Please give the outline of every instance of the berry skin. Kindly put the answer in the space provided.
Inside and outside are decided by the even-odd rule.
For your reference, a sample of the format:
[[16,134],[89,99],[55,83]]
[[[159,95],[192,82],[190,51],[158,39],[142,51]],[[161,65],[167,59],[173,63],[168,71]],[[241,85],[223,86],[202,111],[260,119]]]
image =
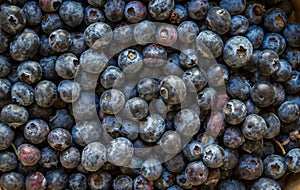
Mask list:
[[[73,115],[76,120],[84,121],[92,119],[96,114],[94,112],[96,108],[95,101],[95,94],[88,92],[82,92],[78,100],[72,104],[73,108]],[[87,106],[88,105],[90,106]]]
[[243,182],[240,181],[235,179],[228,179],[230,180],[225,180],[220,183],[218,187],[218,190],[228,190],[232,189],[241,190],[246,190],[246,188]]
[[[54,54],[54,52],[50,47],[49,38],[45,35],[40,35],[40,43],[39,54],[41,54],[43,56],[49,56],[53,54]],[[40,60],[46,59],[45,57]],[[43,72],[45,72],[44,69]],[[54,57],[56,56],[51,56]]]
[[245,10],[246,6],[246,0],[237,0],[233,1],[227,0],[222,0],[220,3],[220,7],[221,7],[228,10],[231,14],[232,15],[236,15],[241,13]]
[[256,25],[251,25],[248,29],[248,30],[245,35],[245,37],[247,37],[250,41],[252,44],[254,49],[258,49],[263,42],[264,36],[264,32],[262,28],[260,26]]
[[26,83],[28,84],[32,84],[37,82],[41,79],[42,75],[42,69],[39,63],[34,61],[25,61],[20,64],[17,69],[18,73],[18,76],[21,81]]
[[153,181],[158,179],[161,176],[162,172],[162,168],[161,164],[157,159],[151,158],[147,160],[142,164],[141,170],[141,174],[145,179]]
[[81,90],[80,85],[76,82],[69,80],[64,80],[60,82],[57,88],[57,90],[61,99],[65,102],[67,103],[71,103],[77,101],[80,95]]
[[58,167],[59,161],[59,153],[53,149],[48,146],[45,146],[47,147],[42,148],[40,152],[40,156],[39,165],[42,167],[49,169],[54,169]]
[[279,32],[282,30],[283,30],[287,23],[287,16],[285,12],[282,9],[278,8],[270,8],[272,9],[268,9],[264,14],[264,19],[263,17],[264,23],[264,28],[271,32]]
[[0,15],[1,24],[0,25],[2,29],[6,32],[10,34],[17,34],[23,30],[26,24],[26,18],[24,14],[20,8],[14,5],[10,5],[6,6],[1,10]]
[[118,166],[123,166],[129,163],[131,160],[133,156],[133,145],[129,139],[123,137],[119,137],[109,142],[107,146],[106,145],[106,150],[107,160],[111,163]]
[[209,4],[207,0],[191,0],[188,4],[187,8],[188,10],[189,15],[192,19],[199,20],[203,19],[206,15],[208,11],[209,8]]
[[163,20],[167,19],[170,15],[170,14],[173,9],[175,4],[174,0],[151,0],[148,5],[148,9],[150,16],[157,20]]
[[300,149],[298,148],[294,148],[289,151],[285,157],[287,166],[289,171],[293,172],[294,173],[299,173],[300,171],[300,156],[299,152],[300,154]]
[[283,59],[280,59],[279,62],[279,69],[275,72],[273,73],[272,78],[274,81],[279,82],[284,82],[290,79],[292,75],[292,68],[290,64],[287,60]]
[[25,166],[32,166],[38,163],[40,159],[40,150],[36,147],[30,144],[21,144],[17,149],[17,156],[20,162]]
[[65,150],[60,153],[60,161],[61,165],[65,168],[70,169],[77,167],[80,161],[80,153],[78,149],[73,147],[71,147]]
[[75,27],[79,25],[80,25],[83,20],[83,13],[84,9],[83,8],[82,3],[74,1],[64,1],[60,7],[59,10],[59,14],[62,19],[68,26]]
[[206,111],[211,109],[212,107],[215,103],[217,96],[217,91],[212,88],[207,87],[206,89],[205,87],[203,91],[202,89],[202,91],[198,93],[198,101],[197,101],[199,106],[201,109]]
[[74,173],[76,174],[72,174],[69,178],[69,188],[71,188],[73,190],[86,190],[88,185],[87,184],[87,178],[84,174],[80,173]]
[[118,65],[123,72],[127,74],[132,73],[136,73],[142,68],[143,64],[144,63],[142,54],[137,51],[137,50],[132,49],[128,49],[121,52],[118,57]]
[[178,39],[183,43],[189,44],[194,43],[200,30],[198,26],[195,22],[191,21],[184,21],[178,26],[177,31],[178,35]]
[[96,171],[103,166],[106,161],[106,149],[104,145],[98,142],[94,142],[92,143],[91,143],[86,146],[85,147],[82,152],[81,159],[81,163],[84,168],[88,171]]
[[[8,59],[7,58],[7,57],[1,55],[0,58],[0,77],[2,78],[7,76],[10,72],[12,68],[12,66]],[[1,34],[1,30],[0,32]]]
[[232,149],[226,148],[224,149],[225,155],[225,159],[224,163],[221,168],[226,170],[230,170],[234,168],[238,163],[239,157],[238,151],[236,149]]
[[148,20],[144,20],[139,23],[135,25],[134,30],[134,37],[135,41],[139,44],[145,44],[153,42],[156,32],[156,27],[155,23],[152,22]]
[[262,115],[262,116],[265,121],[267,125],[267,130],[264,136],[264,138],[269,139],[270,139],[278,135],[280,131],[281,125],[279,118],[273,113],[266,113]]
[[9,172],[7,173],[3,173],[1,176],[0,181],[0,185],[3,189],[12,190],[23,190],[25,185],[24,180],[25,182],[25,180],[24,176],[20,173],[14,172]]
[[263,171],[263,163],[260,157],[253,157],[253,156],[248,154],[244,154],[239,160],[239,162],[236,168],[236,170],[240,178],[247,180],[252,180],[257,179],[262,175]]
[[58,170],[54,170],[50,172],[46,175],[47,186],[47,190],[62,190],[66,188],[68,183],[68,176],[63,170],[59,169]]
[[221,146],[213,144],[204,148],[203,152],[203,156],[202,159],[205,165],[211,168],[218,168],[222,166],[225,162],[225,153],[224,149]]
[[182,148],[181,139],[181,137],[179,133],[175,131],[169,130],[164,133],[158,143],[165,153],[166,152],[168,154],[172,154],[172,155],[176,154],[180,152]]
[[247,65],[251,58],[253,53],[253,48],[252,44],[246,37],[240,36],[235,36],[226,41],[223,52],[223,58],[226,64],[231,67],[236,68],[242,67]]
[[284,85],[286,93],[293,95],[295,95],[300,92],[300,72],[296,71],[293,71],[292,74],[291,78],[284,83]]
[[157,80],[150,78],[145,78],[140,81],[139,81],[137,85],[137,89],[139,96],[147,101],[149,101],[155,99],[158,95],[159,88],[159,84]]
[[62,0],[39,0],[39,4],[42,10],[46,12],[54,12],[58,10],[62,3]]
[[116,190],[131,190],[133,186],[133,181],[131,177],[126,175],[120,175],[114,179],[113,182],[113,189]]
[[104,12],[97,8],[92,6],[87,6],[86,8],[85,6],[84,15],[84,20],[83,20],[86,25],[87,25],[97,22],[104,22],[105,20]]
[[15,154],[11,152],[5,151],[4,151],[0,153],[0,171],[2,172],[6,172],[11,171],[17,168],[17,164],[18,164],[17,158]]
[[33,30],[29,29],[26,28],[23,32],[17,35],[15,39],[10,45],[10,55],[14,60],[19,61],[24,61],[35,56],[38,51],[40,42],[39,37]]
[[71,49],[70,47],[69,52],[75,54],[76,56],[80,56],[82,52],[84,52],[87,48],[84,37],[84,34],[81,32],[75,32],[71,33],[71,38],[72,42]]
[[38,172],[31,173],[26,177],[25,181],[25,185],[26,189],[37,190],[42,190],[46,189],[46,179],[42,173],[37,171]]
[[255,83],[251,90],[251,93],[250,93],[252,101],[258,106],[261,107],[267,107],[273,104],[275,99],[275,92],[273,87],[271,83],[262,81],[260,82]]
[[47,141],[50,146],[54,149],[57,150],[62,151],[69,147],[70,146],[72,141],[72,137],[69,131],[65,129],[61,128],[57,128],[53,130],[48,134]]
[[299,118],[300,114],[299,106],[295,103],[290,101],[287,101],[280,105],[280,107],[278,109],[278,116],[281,121],[286,123],[290,123],[294,121]]
[[198,160],[202,157],[203,151],[203,147],[201,143],[196,141],[194,141],[190,143],[183,149],[183,153],[186,159],[188,159],[190,161],[194,161]]
[[196,134],[199,130],[201,125],[200,120],[200,119],[197,113],[190,109],[182,109],[175,115],[174,120],[174,124],[176,131],[185,136],[191,137],[192,136]]
[[[10,41],[7,34],[1,29],[1,28],[0,26],[0,45],[1,43],[0,48],[0,52],[1,54],[7,51],[9,46]],[[2,64],[0,61],[0,65]],[[1,55],[0,57],[2,57]]]
[[156,39],[158,43],[164,46],[171,46],[175,44],[177,40],[177,31],[174,27],[174,26],[167,24],[163,24],[165,25],[161,25],[157,30],[156,35]]
[[13,102],[19,105],[24,106],[28,106],[32,104],[34,100],[34,91],[32,87],[26,84],[21,82],[18,82],[14,84],[11,89],[11,97]]
[[250,94],[251,87],[249,83],[245,78],[237,76],[238,77],[234,77],[230,78],[228,82],[227,83],[227,89],[226,87],[227,93],[232,97],[241,100],[246,100],[249,98]]
[[115,114],[121,111],[123,108],[125,104],[125,96],[120,90],[114,89],[111,89],[104,91],[100,98],[100,105],[101,109],[104,113],[111,114]]
[[37,2],[33,1],[27,1],[29,2],[25,3],[22,9],[22,11],[26,19],[26,23],[31,26],[34,26],[40,24],[42,17],[42,13],[41,9],[38,4]]
[[49,35],[49,40],[50,48],[56,52],[65,52],[71,47],[72,43],[71,36],[69,32],[65,30],[61,29],[58,29],[54,31]]
[[141,139],[149,143],[157,142],[160,138],[163,133],[164,133],[165,129],[165,122],[163,118],[160,115],[156,114],[149,114],[146,119],[140,122],[139,131]]
[[300,29],[300,25],[297,23],[288,23],[284,29],[283,32],[283,34],[286,40],[289,47],[294,47],[292,48],[300,47],[300,35],[299,37]]
[[119,67],[111,66],[109,66],[101,73],[100,80],[102,86],[107,89],[109,88],[121,86],[123,84],[125,76],[123,72],[121,71]]
[[267,130],[267,125],[265,121],[261,116],[255,114],[251,114],[247,116],[243,123],[242,128],[242,132],[247,139],[252,140],[258,140],[262,138],[265,134]]
[[187,182],[193,185],[197,186],[202,184],[207,180],[209,173],[209,171],[206,165],[201,161],[196,161],[188,164],[185,170],[185,173],[187,177]]
[[269,189],[276,190],[281,190],[281,188],[278,182],[272,179],[264,177],[265,178],[260,178],[259,180],[255,181],[251,188],[251,190]]
[[221,37],[216,33],[210,30],[202,30],[197,37],[196,42],[196,46],[198,50],[199,50],[203,49],[203,45],[205,45],[207,49],[208,48],[210,52],[213,56],[215,58],[221,56],[223,48],[224,48],[224,44]]
[[92,49],[88,49],[81,54],[80,58],[80,62],[81,68],[85,71],[90,73],[97,74],[101,73],[107,66],[108,62],[108,58],[107,57],[104,53],[100,53]]
[[186,49],[182,50],[179,56],[179,62],[181,67],[187,68],[191,68],[196,67],[199,61],[198,58],[198,52],[197,54],[196,50],[192,49]]
[[248,19],[245,16],[241,15],[235,15],[237,16],[233,16],[231,20],[230,34],[235,36],[236,35],[243,35],[247,32],[249,25]]
[[144,62],[147,66],[154,67],[159,67],[163,65],[167,62],[167,52],[165,48],[159,45],[155,44],[150,44],[143,49],[142,54],[144,58]]
[[275,33],[267,33],[264,37],[262,44],[262,49],[269,49],[274,51],[279,55],[281,55],[284,51],[286,47],[286,41],[282,35]]
[[99,124],[99,123],[91,121],[87,121],[85,122],[80,122],[75,125],[74,126],[72,129],[72,136],[74,140],[75,143],[81,146],[85,146],[93,142],[100,142],[101,140],[101,128]]
[[198,92],[202,90],[207,84],[207,80],[206,72],[202,69],[198,67],[194,67],[194,68],[189,69],[184,72],[183,77],[184,82],[185,82],[188,89],[188,90],[192,92],[196,91]]
[[188,12],[186,8],[184,6],[180,5],[175,5],[173,10],[172,11],[170,15],[171,15],[170,18],[170,22],[173,24],[179,24],[186,20],[188,17]]
[[236,127],[229,127],[225,130],[223,138],[223,142],[226,147],[233,148],[237,148],[241,146],[245,141],[245,138],[242,133],[240,129]]
[[184,170],[186,164],[183,156],[180,152],[179,154],[175,156],[169,160],[164,163],[166,168],[168,168],[166,169],[172,172],[177,173],[178,173]]
[[286,173],[287,167],[285,160],[282,156],[277,155],[273,154],[268,156],[263,160],[264,168],[264,174],[268,177],[275,179],[277,179],[281,177]]
[[95,172],[90,174],[88,180],[88,185],[91,190],[107,190],[111,189],[112,177],[110,173],[106,171],[101,171]]
[[107,0],[107,1],[104,6],[105,12],[105,14],[106,18],[112,22],[117,22],[121,21],[124,15],[125,1],[123,0]]
[[87,0],[87,2],[91,5],[95,7],[100,7],[106,4],[104,3],[107,1],[103,0]]
[[37,144],[41,143],[47,139],[48,134],[50,131],[48,124],[44,121],[40,119],[35,119],[27,122],[24,128],[24,136],[29,142],[33,144]]
[[138,1],[131,1],[126,4],[124,11],[124,15],[129,22],[133,23],[137,23],[145,19],[147,15],[147,9],[145,5],[142,2]]
[[51,34],[52,32],[61,28],[64,28],[64,24],[63,21],[58,14],[46,14],[42,17],[41,26],[42,30],[47,34]]
[[209,29],[213,31],[219,33],[217,34],[222,35],[228,32],[229,32],[231,23],[231,16],[228,10],[218,7],[214,7],[210,8],[207,14],[206,19],[208,26]]
[[8,148],[10,146],[14,139],[15,135],[14,131],[8,126],[6,124],[2,123],[0,123],[0,150],[4,150]]
[[136,97],[129,99],[126,103],[124,109],[125,113],[127,113],[126,115],[131,119],[136,120],[140,120],[146,117],[147,117],[148,113],[148,104],[144,99],[137,97]]
[[225,114],[225,121],[230,124],[235,125],[240,123],[246,118],[247,112],[246,105],[241,101],[237,99],[233,99],[226,103],[226,104],[223,109],[223,113]]
[[0,78],[0,98],[4,98],[8,95],[11,90],[11,84],[9,80],[8,79],[4,79]]
[[29,117],[28,111],[24,107],[16,105],[17,104],[9,104],[5,106],[4,106],[1,111],[1,121],[12,127],[18,127],[26,123]]
[[178,104],[184,101],[184,100],[186,96],[186,87],[183,80],[180,78],[174,75],[170,75],[166,77],[165,77],[161,80],[159,93],[166,103],[173,105],[174,104]]
[[47,80],[43,80],[36,85],[34,91],[35,91],[34,96],[34,98],[37,104],[42,107],[45,108],[47,108],[53,105],[57,98],[58,94],[56,85],[52,82]]

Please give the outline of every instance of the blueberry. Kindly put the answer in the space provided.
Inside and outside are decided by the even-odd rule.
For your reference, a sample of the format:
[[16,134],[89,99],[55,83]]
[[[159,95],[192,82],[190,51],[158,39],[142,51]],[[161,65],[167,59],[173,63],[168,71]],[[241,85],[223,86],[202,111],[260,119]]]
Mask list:
[[37,82],[41,79],[42,75],[42,69],[39,63],[34,61],[25,61],[20,64],[17,69],[18,73],[18,76],[21,81],[26,83],[28,84],[32,84]]
[[54,12],[58,10],[62,3],[62,0],[39,0],[39,4],[43,11],[48,12]]
[[155,181],[154,183],[156,188],[161,189],[165,189],[173,185],[175,180],[175,178],[173,174],[165,169],[166,168],[163,168],[161,176],[156,180]]
[[59,14],[62,19],[68,26],[75,27],[79,25],[80,25],[83,20],[83,13],[84,9],[83,8],[82,3],[74,1],[64,1],[60,7],[59,10]]
[[284,51],[286,47],[286,41],[282,35],[275,33],[267,33],[264,37],[264,39],[262,45],[262,49],[269,49],[274,51],[279,55],[281,55]]
[[26,189],[38,190],[41,189],[46,189],[46,179],[42,173],[38,171],[37,172],[31,173],[27,176],[26,175],[25,184]]
[[116,190],[131,190],[133,186],[133,181],[131,177],[126,175],[120,175],[116,177],[113,181],[113,188]]
[[299,34],[300,30],[300,25],[297,23],[288,23],[284,29],[283,32],[285,38],[287,42],[288,46],[293,47],[293,48],[300,47],[300,38]]
[[61,77],[65,79],[70,79],[74,78],[78,69],[79,61],[77,57],[74,54],[70,53],[65,53],[61,55],[56,59],[55,66],[55,70],[57,74]]
[[264,136],[264,138],[269,139],[270,139],[278,135],[280,131],[281,127],[281,124],[279,118],[273,113],[266,113],[262,115],[262,116],[265,121],[267,125],[267,130]]
[[129,25],[125,23],[120,23],[122,24],[117,25],[114,30],[113,33],[114,31],[114,38],[115,42],[118,42],[123,44],[127,44],[132,42],[133,38],[133,30],[132,26]]
[[265,134],[267,130],[267,125],[265,121],[261,116],[255,114],[251,114],[247,116],[243,123],[242,128],[242,132],[247,139],[252,140],[258,140],[262,138]]
[[174,123],[176,130],[177,131],[181,134],[185,136],[192,136],[196,134],[199,130],[201,125],[199,115],[198,117],[197,113],[190,109],[183,109],[178,112],[174,118]]
[[65,30],[61,29],[58,29],[54,31],[49,35],[49,40],[50,48],[56,52],[65,52],[70,49],[70,48],[72,44],[71,36],[69,32]]
[[187,182],[191,184],[196,186],[200,185],[204,183],[208,177],[209,173],[209,171],[206,165],[201,161],[196,161],[188,164],[185,170],[185,171],[187,178]]
[[73,116],[74,116],[76,120],[84,121],[92,119],[96,114],[95,115],[96,108],[95,99],[95,95],[94,93],[86,92],[82,92],[80,95],[79,99],[75,102],[74,101],[72,105],[73,107]]
[[29,142],[33,144],[37,144],[41,143],[47,139],[48,134],[50,131],[48,124],[44,121],[40,119],[34,119],[36,120],[31,120],[27,122],[24,128],[24,136]]
[[28,111],[24,107],[16,105],[17,104],[9,104],[5,106],[4,106],[1,111],[1,120],[8,125],[14,127],[18,127],[26,123],[29,117]]
[[168,129],[162,136],[158,143],[165,153],[166,152],[168,154],[172,154],[172,155],[176,154],[180,152],[182,148],[181,139],[181,137],[179,133],[175,131],[169,130]]
[[91,190],[99,190],[99,189],[103,190],[107,190],[111,189],[112,177],[110,173],[106,171],[101,171],[101,170],[97,172],[95,172],[90,174],[88,180],[88,185]]
[[47,146],[43,148],[42,148],[40,152],[40,156],[39,165],[42,167],[49,169],[54,169],[58,167],[59,161],[59,157],[58,152],[48,146]]
[[180,152],[179,154],[175,156],[169,160],[164,163],[166,168],[170,171],[175,173],[179,173],[179,172],[183,171],[184,167],[185,169],[185,164],[186,164],[183,156]]
[[277,155],[273,154],[274,155],[270,155],[263,160],[264,168],[264,174],[268,177],[275,179],[277,179],[281,177],[286,173],[287,167],[285,160],[282,156]]
[[19,105],[23,106],[27,106],[32,104],[34,100],[34,91],[32,87],[26,84],[21,82],[18,82],[14,84],[11,89],[11,97],[14,103],[16,103]]
[[170,15],[171,15],[170,18],[170,22],[173,24],[179,24],[186,20],[188,17],[188,13],[187,8],[181,5],[177,4],[176,4],[173,9]]
[[133,154],[133,145],[129,139],[123,137],[119,137],[109,142],[107,146],[106,147],[107,160],[111,163],[115,165],[121,166],[126,164],[131,161]]
[[6,172],[11,171],[17,168],[17,163],[18,163],[16,155],[14,153],[6,151],[4,151],[0,153],[0,171],[2,172]]
[[264,36],[264,32],[262,28],[260,26],[256,25],[250,25],[245,35],[251,42],[253,46],[254,49],[258,49],[261,45],[263,42]]
[[12,68],[12,66],[8,59],[7,58],[7,57],[1,55],[0,58],[0,77],[6,77],[10,72]]
[[164,46],[171,46],[175,44],[177,40],[178,35],[177,32],[176,28],[174,26],[167,24],[162,24],[157,30],[156,35],[156,39],[158,43]]
[[278,182],[274,180],[269,178],[264,177],[262,178],[258,179],[260,180],[255,181],[251,188],[251,190],[258,190],[262,188],[267,188],[276,190],[280,190],[281,188],[281,187]]
[[207,13],[209,8],[209,4],[207,0],[193,0],[189,2],[187,7],[189,15],[192,19],[199,20],[203,19],[205,17]]
[[204,47],[205,45],[205,48],[208,48],[213,57],[217,58],[218,57],[222,54],[222,51],[224,47],[224,44],[220,36],[216,33],[210,30],[202,30],[197,37],[196,42],[197,51],[198,50],[202,50]]
[[48,134],[47,140],[48,144],[54,149],[57,150],[62,151],[69,147],[70,146],[72,141],[72,137],[69,131],[65,129],[61,128],[57,128],[53,130]]
[[[208,82],[209,86],[218,87],[223,86],[225,81],[227,81],[229,77],[229,73],[227,67],[225,65],[221,64],[211,64],[207,70]],[[221,95],[220,93],[219,95]]]
[[253,48],[252,44],[246,37],[240,36],[235,36],[226,41],[223,52],[223,58],[226,64],[231,67],[236,68],[242,67],[247,65],[249,60],[251,59],[253,52]]
[[200,62],[199,58],[198,57],[198,53],[193,49],[186,49],[182,50],[179,56],[179,62],[182,67],[187,68],[191,68],[197,66],[198,62]]
[[180,24],[177,29],[178,37],[179,40],[183,43],[189,44],[194,43],[200,30],[198,26],[195,22],[191,21],[185,21],[181,23]]
[[73,190],[86,190],[88,185],[87,184],[87,178],[84,174],[80,173],[74,173],[76,174],[72,174],[69,178],[69,188]]
[[173,9],[175,4],[174,0],[151,0],[148,5],[148,9],[149,13],[154,19],[159,20],[163,20],[167,19],[170,15],[170,14]]
[[69,52],[70,52],[76,55],[76,56],[80,56],[82,52],[84,52],[85,51],[87,47],[85,42],[84,35],[82,32],[73,32],[72,34],[71,32],[71,36],[72,44],[70,50],[69,48]]
[[232,76],[234,77],[230,78],[226,86],[227,93],[231,96],[231,97],[236,98],[240,100],[247,100],[250,94],[251,87],[248,81],[243,77],[237,76],[238,77]]
[[122,122],[122,126],[120,130],[120,134],[124,137],[125,137],[130,140],[136,140],[138,137],[139,126],[138,123],[133,122],[135,121],[129,120],[123,120]]
[[225,116],[225,121],[230,124],[235,125],[240,123],[246,118],[247,112],[246,105],[241,101],[237,99],[233,99],[226,103],[226,104],[223,109],[223,112]]
[[64,23],[63,21],[58,14],[46,14],[42,17],[41,26],[42,30],[47,34],[51,34],[54,31],[59,29],[64,28]]
[[87,6],[86,8],[85,6],[84,15],[84,20],[83,20],[86,25],[87,25],[97,22],[104,22],[105,20],[104,12],[101,10],[95,7],[91,6]]
[[165,64],[167,60],[167,52],[165,48],[159,45],[155,44],[150,44],[143,49],[142,54],[144,58],[144,62],[147,66],[154,67],[159,67]]
[[225,131],[223,137],[223,142],[226,147],[233,148],[237,148],[241,146],[245,141],[245,138],[242,133],[240,129],[236,127],[228,127]]
[[10,146],[14,139],[15,135],[14,131],[8,126],[6,124],[2,123],[0,123],[0,139],[1,141],[0,146],[0,150],[4,150],[6,149]]
[[151,158],[147,160],[142,164],[141,170],[141,174],[145,179],[150,180],[156,180],[161,176],[162,172],[162,168],[161,164],[157,159]]
[[22,9],[22,11],[26,19],[26,23],[31,26],[34,26],[40,24],[42,17],[42,13],[41,9],[38,4],[37,2],[33,1],[27,1],[29,2],[25,3]]
[[265,7],[263,4],[256,2],[251,2],[253,3],[249,3],[249,5],[247,5],[245,12],[245,16],[247,17],[250,24],[254,24],[257,25],[261,23],[263,19],[264,13],[266,12]]
[[245,10],[246,6],[246,0],[236,0],[232,1],[228,0],[222,0],[220,3],[220,7],[221,7],[228,10],[232,15],[236,15],[241,13]]
[[274,73],[273,72],[272,79],[274,79],[274,81],[279,82],[284,82],[291,78],[292,74],[292,68],[290,64],[287,60],[283,59],[280,59],[279,61],[279,65],[280,65],[278,70]]
[[299,107],[296,103],[289,101],[285,101],[287,102],[282,103],[278,109],[278,116],[281,121],[286,123],[290,123],[294,121],[298,118],[299,118],[300,112]]
[[0,182],[0,186],[5,189],[10,190],[23,190],[25,185],[25,180],[24,176],[20,173],[14,172],[7,172],[9,173],[4,173],[1,175]]
[[234,168],[238,163],[239,157],[238,151],[236,149],[232,149],[226,148],[224,149],[225,155],[225,159],[224,163],[221,168],[223,169],[230,170]]
[[147,15],[147,9],[145,5],[142,2],[138,1],[131,1],[127,3],[124,10],[124,15],[129,22],[133,23],[137,23],[145,19]]
[[231,23],[231,16],[228,10],[225,9],[220,7],[213,7],[209,9],[206,17],[206,21],[209,29],[221,35],[225,34],[225,33],[229,32]]
[[182,79],[174,75],[170,75],[168,76],[163,78],[160,84],[160,88],[159,93],[166,103],[173,105],[174,104],[178,104],[184,101],[186,94],[186,87]]
[[300,155],[299,157],[300,149],[298,148],[294,148],[289,151],[285,157],[287,166],[289,171],[290,171],[294,173],[299,173],[300,171],[300,166],[299,168],[300,164],[299,165],[300,161]]
[[187,189],[191,189],[192,187],[192,185],[190,181],[188,181],[187,176],[187,172],[183,172],[178,174],[177,173],[176,179],[176,183],[180,185],[179,186],[184,188]]
[[45,108],[47,108],[53,105],[57,99],[58,94],[56,85],[52,82],[47,80],[43,80],[36,85],[34,91],[35,91],[34,96],[34,98],[37,104],[42,107]]
[[230,33],[232,35],[244,35],[247,31],[249,26],[249,22],[247,18],[245,16],[241,15],[235,15],[237,16],[233,16],[231,20]]
[[95,7],[100,7],[104,5],[106,1],[107,0],[87,0],[87,2],[91,5]]
[[107,0],[107,1],[104,6],[105,12],[105,14],[106,18],[112,22],[118,22],[122,20],[124,15],[123,10],[124,12],[125,7],[125,3],[124,0]]
[[127,114],[127,115],[130,119],[139,120],[143,119],[144,118],[148,115],[148,104],[144,99],[137,97],[136,97],[128,100],[125,105],[124,110]]
[[176,185],[172,185],[174,186],[170,186],[169,188],[166,189],[169,190],[183,190],[180,186]]
[[262,81],[254,84],[251,90],[251,93],[250,93],[252,101],[258,106],[261,107],[267,107],[273,104],[275,99],[275,92],[273,87],[271,83],[263,81]]
[[205,165],[211,168],[218,168],[222,166],[224,164],[225,160],[225,152],[223,148],[217,145],[213,144],[204,148],[203,152],[203,156],[202,158]]
[[206,88],[200,92],[198,94],[198,101],[197,101],[199,106],[202,110],[206,110],[206,111],[211,109],[214,105],[216,101],[217,95],[216,89],[208,87]]
[[140,122],[139,131],[141,139],[148,143],[157,142],[165,131],[165,122],[163,118],[160,115],[156,114],[149,114],[146,119]]
[[284,83],[284,85],[286,93],[293,95],[295,95],[300,92],[300,79],[299,81],[300,76],[300,72],[296,71],[293,71],[292,74],[291,78]]
[[7,79],[0,78],[0,98],[4,98],[8,95],[11,90],[11,82]]
[[47,185],[47,189],[52,190],[62,190],[66,188],[68,184],[68,176],[63,170],[59,169],[58,170],[54,170],[47,173],[46,177]]
[[155,36],[156,30],[156,25],[152,21],[146,20],[144,20],[139,23],[135,25],[134,30],[134,37],[135,41],[139,44],[146,44],[152,42],[153,42]]
[[109,114],[115,114],[121,111],[123,108],[125,104],[125,97],[123,93],[119,90],[115,89],[108,89],[110,90],[106,90],[101,96],[100,101],[100,106],[103,112]]
[[251,156],[253,155],[245,154],[243,155],[242,155],[236,168],[236,170],[240,178],[247,180],[252,180],[257,179],[262,175],[263,171],[263,163],[261,159],[262,158]]
[[17,156],[20,162],[25,166],[30,166],[34,165],[38,163],[40,159],[40,150],[36,147],[30,144],[29,144],[23,143],[25,144],[21,144],[17,149]]
[[10,45],[10,54],[13,59],[17,61],[24,61],[35,56],[38,51],[40,42],[39,37],[33,30],[29,29],[25,29],[22,33],[18,34],[15,39]]
[[13,5],[7,5],[9,6],[5,6],[1,11],[0,15],[1,23],[0,25],[2,29],[6,32],[10,34],[16,34],[22,31],[24,28],[26,24],[26,18],[24,14],[21,9],[17,6]]
[[85,146],[93,142],[100,142],[101,140],[101,129],[100,125],[96,122],[92,121],[88,121],[84,122],[81,122],[76,124],[72,129],[72,136],[76,144],[80,145],[81,146]]
[[0,45],[1,43],[0,48],[0,53],[3,53],[7,51],[8,49],[10,40],[9,39],[7,34],[0,28],[0,43],[1,41]]
[[202,157],[203,151],[203,147],[201,143],[196,141],[193,141],[186,145],[187,146],[183,149],[183,153],[186,159],[188,159],[190,161],[194,161],[198,160]]
[[138,176],[134,178],[133,183],[133,189],[136,190],[145,190],[152,189],[154,188],[154,184],[153,181],[149,181],[145,179],[142,175],[138,175]]
[[[49,56],[53,54],[54,54],[54,52],[50,47],[49,38],[45,35],[40,35],[40,43],[39,54],[43,56]],[[56,56],[51,56],[54,57]]]
[[100,53],[92,49],[88,49],[81,54],[80,59],[80,64],[82,69],[87,72],[96,74],[100,73],[104,70],[108,63],[108,59],[106,55],[104,53]]
[[264,25],[265,29],[271,32],[279,32],[282,30],[283,30],[287,23],[287,16],[285,12],[282,9],[278,8],[270,8],[272,9],[268,9],[264,14],[264,19],[263,17]]
[[144,63],[142,54],[137,51],[133,49],[128,49],[121,52],[118,57],[118,65],[123,72],[126,73],[135,73],[139,71],[142,68],[143,64]]
[[76,82],[69,80],[64,80],[60,82],[57,88],[58,94],[59,92],[60,97],[63,101],[67,103],[71,103],[77,101],[80,95],[81,90],[80,85]]
[[78,149],[74,147],[71,147],[67,149],[62,151],[60,154],[60,162],[63,167],[69,169],[76,168],[80,161],[80,153]]
[[218,190],[228,190],[232,189],[241,190],[246,190],[246,188],[243,182],[236,179],[228,179],[230,180],[225,180],[220,183],[218,187]]

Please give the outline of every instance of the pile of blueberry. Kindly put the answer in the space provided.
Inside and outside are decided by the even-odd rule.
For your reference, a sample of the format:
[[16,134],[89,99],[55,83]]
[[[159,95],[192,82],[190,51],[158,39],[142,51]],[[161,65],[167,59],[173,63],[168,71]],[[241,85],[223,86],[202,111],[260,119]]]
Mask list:
[[[300,24],[287,21],[294,10],[289,0],[128,0],[0,0],[0,190],[60,190],[64,189],[79,190],[148,190],[155,189],[178,190],[184,189],[205,190],[217,189],[222,190],[250,190],[284,189],[287,179],[300,171]],[[161,155],[169,157],[163,161]],[[128,82],[138,78],[136,83]]]

